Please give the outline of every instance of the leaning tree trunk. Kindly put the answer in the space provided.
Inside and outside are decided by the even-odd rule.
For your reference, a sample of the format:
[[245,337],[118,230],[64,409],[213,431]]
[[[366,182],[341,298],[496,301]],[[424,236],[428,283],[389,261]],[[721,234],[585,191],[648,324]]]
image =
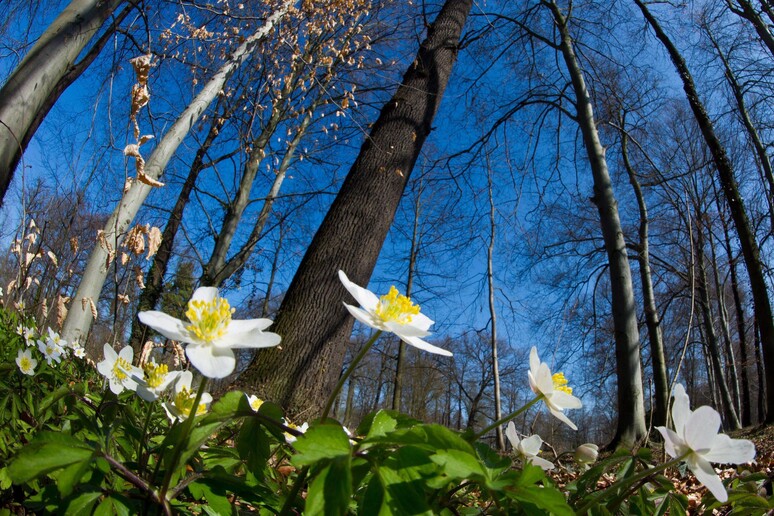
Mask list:
[[765,373],[766,409],[765,422],[770,423],[774,422],[774,322],[761,255],[754,231],[750,223],[737,183],[731,161],[715,132],[713,123],[700,100],[691,74],[684,59],[648,9],[640,0],[634,0],[666,49],[682,81],[687,98],[706,143],[710,150],[736,230],[750,281],[756,321],[759,327]]
[[[64,323],[62,335],[69,342],[84,341],[89,332],[93,319],[89,304],[90,300],[96,305],[107,276],[107,267],[109,251],[115,251],[135,217],[152,187],[139,181],[134,181],[131,186],[125,193],[104,227],[105,245],[96,245],[91,253],[76,294]],[[268,35],[275,25],[286,13],[292,1],[288,0],[266,20],[266,22],[241,44],[208,82],[199,94],[194,98],[157,145],[145,165],[145,173],[152,180],[158,179],[180,144],[204,111],[219,94],[227,81],[238,67],[250,56],[262,39]]]
[[654,392],[652,426],[666,426],[669,397],[668,373],[666,363],[660,317],[656,303],[651,272],[649,248],[649,221],[647,207],[639,181],[629,159],[628,150],[628,136],[622,123],[621,138],[621,150],[625,168],[637,200],[639,211],[639,240],[638,255],[640,278],[642,284],[643,304],[648,335],[653,374]]
[[312,241],[284,298],[273,329],[283,337],[281,348],[258,352],[249,367],[237,381],[239,385],[285,407],[290,414],[312,417],[318,414],[339,377],[353,322],[341,303],[349,297],[337,277],[338,269],[344,270],[353,281],[362,285],[367,284],[418,155],[429,133],[456,58],[461,31],[472,5],[472,0],[446,0],[395,95],[383,108],[337,196]]
[[[495,289],[493,267],[496,230],[496,211],[494,201],[492,174],[492,169],[488,165],[487,170],[488,178],[488,197],[490,208],[490,237],[487,249],[488,304],[491,324],[491,331],[490,340],[494,390],[494,421],[502,420],[501,399],[501,391],[497,337],[497,322],[495,300]],[[505,438],[502,425],[497,425],[496,430],[496,437],[497,449],[501,452],[505,452]]]
[[605,157],[605,149],[600,142],[589,93],[586,86],[584,76],[576,56],[567,21],[557,4],[553,1],[546,4],[550,9],[561,38],[560,49],[571,78],[576,100],[577,118],[590,164],[594,183],[594,194],[591,201],[597,206],[609,265],[612,297],[611,301],[616,355],[616,365],[618,413],[618,423],[616,433],[611,445],[634,446],[645,437],[647,431],[645,417],[641,367],[639,334],[631,273],[623,231]]
[[42,119],[61,94],[94,59],[107,40],[98,41],[94,48],[95,52],[90,52],[78,66],[75,61],[106,20],[124,0],[73,0],[45,31],[13,72],[0,91],[0,206],[10,184],[15,169],[25,149]]

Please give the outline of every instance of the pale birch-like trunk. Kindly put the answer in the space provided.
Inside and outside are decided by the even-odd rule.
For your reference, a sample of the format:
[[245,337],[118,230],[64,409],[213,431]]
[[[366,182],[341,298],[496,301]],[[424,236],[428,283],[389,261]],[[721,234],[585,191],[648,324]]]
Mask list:
[[[491,168],[488,168],[488,197],[490,208],[490,237],[487,249],[487,263],[488,303],[490,315],[491,327],[490,346],[491,344],[491,355],[493,371],[495,416],[493,421],[500,421],[502,417],[498,350],[497,339],[497,322],[495,302],[495,291],[493,267],[493,260],[496,230],[496,213],[493,195],[492,173]],[[498,450],[505,451],[505,440],[502,425],[496,426],[496,439]]]
[[622,126],[621,135],[621,150],[625,168],[637,200],[639,212],[639,243],[637,256],[639,263],[640,280],[642,284],[643,302],[650,350],[654,389],[652,426],[666,426],[669,398],[669,392],[668,375],[659,312],[656,304],[651,272],[649,246],[649,223],[648,212],[641,186],[629,159],[628,148],[628,135]]
[[618,424],[613,444],[632,448],[646,436],[646,429],[638,326],[631,274],[626,245],[605,156],[605,150],[600,141],[594,116],[589,92],[586,87],[584,75],[576,56],[572,37],[565,17],[556,3],[544,1],[551,11],[561,38],[560,49],[571,78],[576,99],[577,121],[581,130],[593,177],[594,193],[592,200],[598,209],[601,227],[610,270],[611,302],[615,341],[618,414]]
[[19,64],[0,90],[0,206],[10,184],[15,169],[25,149],[40,121],[39,116],[42,111],[47,111],[53,104],[51,97],[60,95],[64,90],[59,82],[72,70],[79,55],[95,36],[105,21],[124,0],[73,0],[45,31]]
[[[145,165],[145,172],[151,179],[158,179],[183,140],[206,109],[222,90],[225,84],[231,76],[256,48],[258,43],[268,35],[275,25],[287,12],[293,2],[287,1],[271,15],[261,27],[241,44],[208,82],[177,119],[152,152]],[[101,245],[96,245],[91,253],[79,286],[64,324],[62,333],[67,342],[84,341],[90,330],[93,320],[89,302],[97,303],[108,272],[107,267],[109,250]],[[116,250],[152,187],[135,180],[125,193],[104,227],[104,235],[106,244],[110,250]]]

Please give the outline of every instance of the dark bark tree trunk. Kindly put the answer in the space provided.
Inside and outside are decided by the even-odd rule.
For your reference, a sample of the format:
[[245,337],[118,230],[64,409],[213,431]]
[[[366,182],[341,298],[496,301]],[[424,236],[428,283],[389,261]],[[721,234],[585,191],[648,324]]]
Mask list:
[[605,149],[600,142],[589,93],[585,83],[584,75],[575,53],[573,40],[565,17],[556,3],[544,1],[551,11],[558,31],[561,37],[560,49],[571,78],[576,100],[577,121],[581,130],[592,173],[594,185],[593,203],[597,206],[609,265],[612,297],[611,301],[616,355],[616,366],[618,414],[618,423],[616,433],[611,445],[634,447],[647,433],[645,418],[639,335],[631,274],[626,245],[605,156]]
[[[78,78],[97,56],[108,40],[107,36],[101,37],[79,63],[75,62],[83,50],[123,0],[73,0],[45,31],[14,71],[0,90],[0,206],[7,191],[16,168],[26,147],[45,116],[68,86]],[[128,14],[128,9],[121,16]]]
[[273,329],[283,337],[282,348],[259,352],[236,383],[280,404],[292,415],[314,416],[318,414],[339,376],[353,321],[341,304],[348,297],[337,276],[338,269],[344,270],[353,281],[362,285],[367,284],[418,155],[429,133],[456,58],[461,31],[472,6],[472,0],[447,0],[428,32],[416,58],[405,75],[397,92],[382,110],[333,204],[313,239],[285,296]]
[[711,120],[699,98],[692,76],[684,60],[677,49],[648,9],[640,0],[634,0],[659,39],[667,50],[682,82],[689,103],[706,143],[710,150],[737,233],[740,245],[750,280],[756,320],[759,327],[765,372],[766,408],[765,422],[769,423],[774,422],[774,323],[769,295],[767,289],[759,246],[741,197],[730,159],[716,134]]

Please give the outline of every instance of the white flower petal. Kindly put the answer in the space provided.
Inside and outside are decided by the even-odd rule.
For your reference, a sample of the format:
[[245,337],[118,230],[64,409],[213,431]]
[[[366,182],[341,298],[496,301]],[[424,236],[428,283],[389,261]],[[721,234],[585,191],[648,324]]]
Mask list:
[[429,329],[435,322],[425,315],[420,312],[412,317],[411,325],[421,331],[428,332]]
[[694,474],[699,482],[705,486],[715,497],[720,502],[726,502],[728,499],[728,494],[720,479],[711,465],[704,459],[693,454],[686,462],[689,468]]
[[750,441],[746,439],[732,439],[728,436],[724,434],[719,434],[714,439],[711,450],[702,454],[703,459],[712,462],[726,464],[741,464],[751,462],[754,458],[756,453],[754,444]]
[[133,351],[132,347],[128,345],[124,347],[119,351],[118,356],[119,357],[123,359],[130,364],[132,363],[133,359]]
[[252,319],[250,320],[232,320],[229,324],[225,335],[213,343],[218,347],[243,348],[260,348],[276,346],[281,340],[278,334],[261,331],[271,325],[272,321],[268,319]]
[[577,430],[577,426],[571,421],[567,417],[564,413],[559,410],[554,409],[549,404],[549,409],[554,416],[561,421],[568,425],[572,430]]
[[229,375],[234,371],[236,363],[235,357],[230,348],[220,348],[210,345],[197,345],[191,344],[187,346],[185,351],[192,365],[198,369],[203,375],[209,378],[223,378]]
[[675,432],[668,428],[663,426],[659,426],[655,428],[657,429],[664,439],[664,448],[667,454],[671,457],[676,458],[678,455],[676,448],[682,443],[682,440]]
[[430,335],[430,332],[414,326],[413,322],[408,324],[403,324],[393,321],[386,321],[384,325],[387,331],[394,333],[397,335],[401,335],[409,337],[424,337]]
[[554,390],[550,397],[550,403],[562,409],[576,409],[582,407],[582,403],[580,399],[572,395],[560,390]]
[[672,419],[674,423],[674,429],[678,434],[683,435],[683,431],[687,420],[691,413],[689,398],[682,384],[676,384],[673,390],[673,395],[674,400],[671,411]]
[[444,356],[453,356],[453,353],[449,351],[439,347],[432,345],[421,339],[417,337],[405,337],[398,334],[401,339],[408,344],[422,350],[436,354]]
[[547,460],[537,456],[531,456],[526,460],[535,466],[539,467],[545,471],[551,470],[555,467],[553,463]]
[[339,270],[338,274],[340,280],[345,288],[360,305],[367,311],[373,312],[376,309],[379,299],[374,293],[351,282],[343,271]]
[[714,409],[708,406],[703,406],[690,413],[684,427],[683,438],[688,446],[694,451],[702,453],[711,449],[715,438],[718,434],[721,423],[721,419],[719,413]]
[[518,447],[520,440],[517,435],[514,423],[511,420],[508,424],[505,430],[505,435],[508,440],[513,448],[515,449]]
[[187,342],[191,341],[189,333],[185,328],[185,324],[180,320],[159,311],[144,311],[138,313],[138,317],[141,322],[163,335],[167,338],[173,340]]
[[214,300],[218,297],[219,289],[215,287],[198,287],[194,292],[191,298],[191,301],[199,301],[210,302]]
[[542,446],[543,442],[539,435],[536,434],[525,438],[521,441],[521,448],[525,455],[536,456],[539,452]]
[[344,303],[344,305],[350,313],[355,319],[369,327],[379,330],[383,330],[382,326],[375,323],[374,319],[370,313],[360,308]]

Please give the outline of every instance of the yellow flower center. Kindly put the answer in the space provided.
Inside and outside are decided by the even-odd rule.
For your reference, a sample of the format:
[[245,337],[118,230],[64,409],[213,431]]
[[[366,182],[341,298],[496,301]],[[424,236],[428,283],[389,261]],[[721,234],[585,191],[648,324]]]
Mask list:
[[400,324],[406,324],[410,323],[414,315],[419,314],[421,308],[417,305],[412,303],[408,297],[400,294],[395,286],[392,286],[386,295],[381,296],[375,311],[376,315],[384,322],[396,322]]
[[219,297],[211,301],[195,300],[189,301],[187,310],[185,315],[191,323],[185,327],[187,330],[203,341],[210,343],[224,335],[231,321],[231,317],[234,312],[226,299]]
[[250,400],[250,405],[253,411],[258,411],[264,402],[260,399],[258,398],[254,398]]
[[562,372],[558,372],[552,375],[553,385],[554,390],[562,391],[572,396],[572,388],[568,386],[568,381]]
[[128,361],[123,358],[119,356],[116,360],[113,366],[113,374],[114,378],[120,381],[124,380],[128,377],[124,370],[131,370],[131,365]]
[[30,358],[26,356],[22,356],[20,361],[21,365],[21,370],[26,372],[32,369],[32,366]]
[[149,388],[154,389],[162,385],[168,373],[168,366],[165,364],[158,365],[153,362],[150,362],[146,364],[144,369],[146,382]]
[[[180,414],[187,418],[190,415],[196,395],[188,389],[183,386],[180,391],[175,395],[174,404]],[[206,413],[206,403],[200,403],[195,415],[200,415]]]

